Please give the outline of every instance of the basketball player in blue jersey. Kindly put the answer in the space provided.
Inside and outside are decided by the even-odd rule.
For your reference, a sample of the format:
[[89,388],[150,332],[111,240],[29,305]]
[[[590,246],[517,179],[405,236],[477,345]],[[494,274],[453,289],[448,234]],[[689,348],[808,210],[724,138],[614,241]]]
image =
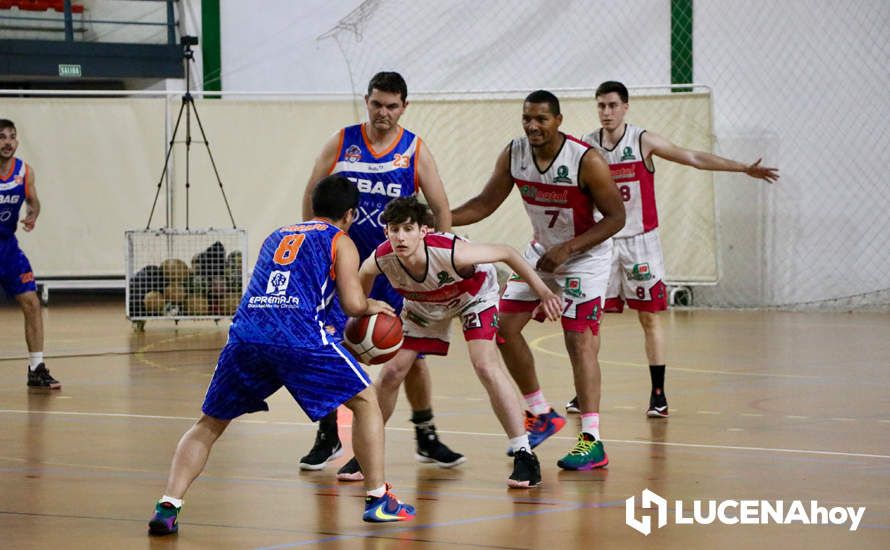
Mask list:
[[[420,138],[397,124],[407,105],[407,85],[400,74],[393,72],[380,72],[370,80],[365,98],[369,122],[343,128],[326,142],[315,164],[304,194],[303,216],[310,214],[310,199],[315,183],[330,173],[341,174],[353,182],[360,193],[358,216],[348,233],[355,242],[362,260],[372,255],[377,246],[386,239],[381,215],[386,205],[395,198],[423,194],[435,216],[437,230],[450,231],[451,217],[448,201],[433,156]],[[447,468],[457,466],[465,461],[464,456],[451,450],[438,439],[433,422],[430,375],[421,355],[410,370],[405,382],[405,391],[413,411],[411,420],[415,425],[418,458]],[[342,454],[335,411],[320,422],[315,444],[309,453],[300,460],[300,469],[321,470],[326,463]],[[402,306],[402,298],[391,286],[385,277],[378,277],[369,296],[389,303],[398,313]],[[363,475],[353,459],[338,471],[338,478],[345,481],[359,481]],[[334,303],[333,330],[342,333],[346,318]]]
[[43,355],[44,336],[40,302],[37,296],[33,271],[27,258],[20,249],[15,235],[22,205],[26,205],[25,217],[20,221],[25,232],[33,230],[40,211],[40,202],[37,196],[34,170],[21,159],[14,157],[18,146],[17,130],[12,120],[0,119],[0,284],[7,295],[14,297],[22,309],[25,320],[25,335],[29,356],[29,367],[27,381],[29,387],[60,389],[62,385],[52,377],[44,362]]
[[233,319],[227,343],[221,353],[202,407],[203,416],[182,436],[174,455],[164,496],[158,502],[148,531],[158,536],[178,532],[178,516],[186,491],[203,469],[213,445],[232,420],[243,414],[269,409],[265,399],[284,386],[314,422],[344,403],[353,413],[353,447],[364,469],[367,494],[363,521],[386,522],[413,519],[414,507],[399,502],[389,491],[389,485],[384,482],[384,437],[382,417],[375,390],[367,374],[345,349],[326,332],[328,304],[336,288],[343,312],[357,317],[381,312],[392,315],[394,309],[384,302],[366,298],[358,277],[359,258],[356,246],[345,233],[355,219],[359,195],[354,185],[342,176],[328,176],[318,183],[312,195],[313,219],[276,230],[264,242],[247,289]]

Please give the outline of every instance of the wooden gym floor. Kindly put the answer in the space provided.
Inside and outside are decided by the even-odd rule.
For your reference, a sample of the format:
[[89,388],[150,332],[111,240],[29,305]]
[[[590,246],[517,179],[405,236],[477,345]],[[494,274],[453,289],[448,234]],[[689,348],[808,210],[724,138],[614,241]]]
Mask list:
[[[206,470],[188,493],[178,536],[148,538],[145,525],[164,486],[169,462],[178,439],[196,417],[227,329],[204,322],[151,322],[138,334],[125,319],[119,297],[56,300],[46,311],[48,367],[64,386],[58,393],[27,389],[21,315],[12,303],[0,308],[0,547],[5,548],[405,548],[635,548],[653,544],[667,548],[890,548],[890,315],[675,310],[665,316],[669,343],[668,394],[672,415],[668,420],[649,420],[643,415],[650,390],[640,331],[633,313],[607,317],[601,354],[604,382],[602,433],[612,463],[606,471],[561,472],[554,463],[573,445],[578,419],[538,449],[545,484],[527,492],[506,489],[511,462],[504,454],[506,442],[468,363],[464,344],[455,341],[451,357],[432,360],[436,420],[442,440],[469,458],[463,466],[450,470],[415,463],[409,411],[403,397],[387,431],[387,475],[399,497],[418,506],[414,522],[372,525],[361,522],[362,485],[338,483],[333,475],[351,451],[321,472],[299,472],[297,462],[313,443],[314,428],[285,392],[270,397],[271,412],[251,415],[233,423],[214,449]],[[625,499],[636,495],[636,517],[643,517],[639,494],[646,487],[670,501],[699,499],[816,500],[823,506],[866,506],[858,531],[835,525],[667,525],[646,537],[625,525]],[[532,325],[528,331],[547,396],[560,410],[573,393],[570,370],[557,325]],[[349,441],[348,418],[341,417],[341,437]]]

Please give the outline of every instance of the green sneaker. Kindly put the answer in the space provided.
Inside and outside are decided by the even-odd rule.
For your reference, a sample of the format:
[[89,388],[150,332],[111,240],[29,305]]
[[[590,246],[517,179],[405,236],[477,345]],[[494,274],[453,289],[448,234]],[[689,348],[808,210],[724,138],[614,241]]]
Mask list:
[[584,432],[578,435],[578,440],[574,448],[565,456],[556,463],[560,468],[568,470],[589,470],[607,466],[609,462],[607,454],[605,453],[602,441],[594,439],[592,435]]
[[149,534],[159,536],[173,534],[178,532],[178,515],[181,509],[168,502],[159,502],[156,505],[155,513],[149,523]]

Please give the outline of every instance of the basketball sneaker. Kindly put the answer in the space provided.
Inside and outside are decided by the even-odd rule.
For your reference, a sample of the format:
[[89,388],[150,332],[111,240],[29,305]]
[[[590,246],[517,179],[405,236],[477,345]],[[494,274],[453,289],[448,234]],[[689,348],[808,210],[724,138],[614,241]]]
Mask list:
[[178,515],[181,509],[168,502],[158,502],[156,505],[155,513],[149,523],[149,535],[166,535],[173,534],[178,532]]
[[565,408],[567,414],[580,414],[581,412],[577,396],[576,396],[566,403]]
[[535,487],[541,484],[541,479],[540,464],[535,454],[522,448],[514,455],[514,469],[507,483],[510,488],[530,488]]
[[650,398],[649,407],[647,411],[647,416],[651,418],[667,418],[669,414],[668,404],[663,390],[655,390],[651,393]]
[[453,451],[439,440],[434,426],[416,426],[415,430],[417,445],[415,459],[422,463],[436,463],[439,467],[446,468],[451,468],[460,465],[466,461],[466,457],[459,453]]
[[341,481],[363,481],[364,477],[359,464],[356,458],[352,457],[349,461],[340,468],[337,473],[337,479]]
[[61,389],[61,383],[54,379],[45,365],[45,363],[40,363],[34,370],[28,369],[27,387],[39,387],[53,389]]
[[[549,412],[535,416],[529,411],[525,411],[525,429],[528,434],[530,447],[534,449],[542,443],[548,438],[562,429],[566,423],[565,418],[558,414],[551,408]],[[508,449],[507,456],[513,456],[512,450]]]
[[343,454],[342,446],[337,434],[327,434],[319,429],[316,436],[315,442],[309,453],[300,459],[299,466],[300,470],[308,470],[315,471],[323,469],[326,465],[326,463],[337,458]]
[[415,509],[412,505],[401,503],[390,491],[391,485],[386,483],[386,493],[381,497],[366,496],[365,501],[365,510],[363,514],[363,521],[368,522],[385,522],[406,521],[414,518],[416,513]]
[[589,470],[607,466],[609,462],[607,454],[605,453],[602,441],[594,439],[592,435],[582,432],[578,437],[578,441],[573,449],[556,463],[560,468],[568,470]]

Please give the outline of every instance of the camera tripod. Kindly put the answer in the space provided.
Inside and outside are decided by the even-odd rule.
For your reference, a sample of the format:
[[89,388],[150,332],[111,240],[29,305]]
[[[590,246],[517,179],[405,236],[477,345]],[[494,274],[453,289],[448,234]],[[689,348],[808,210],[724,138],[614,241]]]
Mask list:
[[[189,191],[191,186],[190,181],[190,150],[192,141],[191,128],[191,117],[193,113],[203,140],[199,141],[204,144],[233,228],[237,229],[227,197],[214,159],[190,89],[190,62],[194,61],[194,53],[191,46],[198,44],[198,38],[194,36],[182,36],[180,42],[183,49],[182,53],[186,71],[186,91],[181,100],[180,108],[165,157],[164,166],[157,185],[156,193],[148,221],[146,225],[147,231],[150,227],[162,186],[168,171],[170,157],[183,116],[185,112],[185,151],[186,157],[185,170],[186,208],[185,230],[189,230]],[[169,218],[167,226],[171,225]]]

